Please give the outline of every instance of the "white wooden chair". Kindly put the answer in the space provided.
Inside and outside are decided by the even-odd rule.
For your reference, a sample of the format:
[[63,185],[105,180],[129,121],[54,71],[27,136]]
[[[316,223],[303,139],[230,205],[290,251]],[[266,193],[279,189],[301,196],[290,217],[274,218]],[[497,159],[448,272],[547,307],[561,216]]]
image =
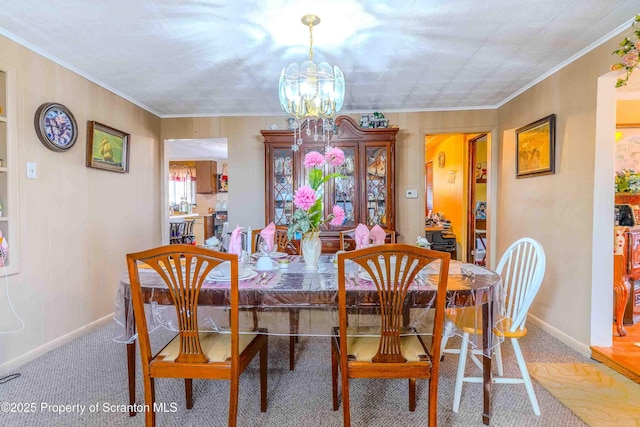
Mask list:
[[[527,331],[525,324],[529,309],[541,285],[546,266],[546,260],[543,248],[538,242],[530,238],[522,238],[513,243],[502,256],[496,270],[502,277],[505,294],[505,310],[503,315],[494,326],[494,333],[498,338],[510,338],[521,374],[519,378],[504,377],[500,344],[495,347],[495,359],[498,376],[493,378],[492,383],[520,384],[524,383],[534,412],[538,417],[541,413],[539,407],[518,339],[526,335]],[[482,353],[480,349],[469,349],[469,335],[481,333],[478,328],[482,321],[473,309],[448,311],[449,325],[445,329],[442,346],[444,353],[460,354],[454,391],[453,411],[458,413],[462,391],[463,382],[482,383],[482,377],[465,376],[466,356],[468,352],[472,361],[482,370],[482,365],[477,355]],[[455,325],[464,332],[460,349],[445,349],[447,340],[452,334]],[[455,312],[455,319],[450,318]]]

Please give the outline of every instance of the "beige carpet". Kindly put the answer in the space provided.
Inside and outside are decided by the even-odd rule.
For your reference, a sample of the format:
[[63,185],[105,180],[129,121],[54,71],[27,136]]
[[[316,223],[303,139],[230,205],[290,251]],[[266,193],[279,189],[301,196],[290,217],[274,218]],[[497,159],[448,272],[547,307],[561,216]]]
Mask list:
[[531,376],[553,395],[591,427],[602,427],[613,426],[617,427],[640,426],[640,385],[623,376],[603,365],[596,363],[527,363]]

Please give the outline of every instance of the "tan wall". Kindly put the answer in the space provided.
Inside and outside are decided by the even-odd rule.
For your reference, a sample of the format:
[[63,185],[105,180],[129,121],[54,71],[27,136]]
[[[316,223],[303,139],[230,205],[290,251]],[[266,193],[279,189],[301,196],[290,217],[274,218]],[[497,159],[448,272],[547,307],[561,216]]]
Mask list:
[[[500,135],[502,139],[499,157],[499,197],[497,215],[497,253],[501,254],[510,243],[523,236],[528,236],[540,241],[546,252],[547,264],[544,282],[530,312],[545,322],[586,345],[590,342],[592,263],[602,262],[592,259],[594,173],[596,133],[596,95],[597,77],[606,73],[614,59],[611,55],[617,38],[582,57],[516,98],[499,109]],[[515,129],[546,116],[554,112],[557,118],[556,139],[556,174],[515,180]],[[612,203],[609,199],[600,203]]]
[[[242,226],[250,225],[253,229],[264,225],[264,146],[260,131],[275,123],[280,129],[285,129],[287,125],[285,116],[253,117],[178,118],[162,120],[162,139],[225,137],[228,141],[229,185],[228,205],[230,226],[238,224]],[[397,125],[400,129],[397,135],[396,150],[396,171],[397,230],[400,234],[399,242],[415,242],[416,236],[424,234],[424,136],[428,133],[438,133],[490,131],[497,125],[497,112],[493,110],[416,113],[396,113],[384,114],[391,125]],[[418,189],[418,199],[405,199],[406,189]],[[350,114],[358,122],[360,114]],[[254,208],[250,209],[243,208],[250,202]],[[461,173],[457,179],[463,182]]]
[[[16,131],[18,164],[8,166],[18,168],[21,272],[8,278],[11,300],[26,326],[21,332],[0,335],[0,365],[83,327],[111,313],[119,279],[126,269],[125,254],[160,243],[160,222],[158,214],[160,189],[159,151],[160,119],[127,101],[9,40],[0,36],[1,61],[15,70],[17,89]],[[86,125],[88,120],[95,120],[131,134],[130,173],[122,174],[85,167],[86,139]],[[58,102],[67,106],[75,116],[79,129],[79,138],[70,152],[58,153],[45,148],[36,137],[33,121],[36,109],[44,102]],[[24,170],[27,161],[37,163],[37,179],[27,181]]]

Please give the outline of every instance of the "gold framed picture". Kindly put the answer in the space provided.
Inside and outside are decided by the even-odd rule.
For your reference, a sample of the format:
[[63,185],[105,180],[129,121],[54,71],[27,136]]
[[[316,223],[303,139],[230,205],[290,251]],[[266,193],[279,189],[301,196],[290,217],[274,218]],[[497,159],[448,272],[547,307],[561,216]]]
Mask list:
[[521,178],[551,174],[555,174],[555,114],[552,114],[537,121],[516,130],[516,178]]
[[123,173],[128,173],[129,169],[129,144],[130,134],[115,129],[95,121],[89,121],[87,127],[87,143],[86,166],[94,168]]

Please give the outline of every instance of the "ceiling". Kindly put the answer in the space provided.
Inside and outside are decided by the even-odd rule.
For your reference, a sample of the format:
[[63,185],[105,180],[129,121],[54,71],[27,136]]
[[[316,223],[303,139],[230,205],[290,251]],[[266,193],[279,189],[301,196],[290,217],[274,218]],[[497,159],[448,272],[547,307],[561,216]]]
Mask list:
[[315,13],[323,20],[314,30],[314,57],[343,69],[347,88],[343,112],[406,111],[495,108],[571,61],[628,27],[640,8],[637,0],[535,0],[527,1],[498,0],[470,1],[433,0],[395,1],[335,0],[299,1],[271,0],[256,1],[172,0],[66,0],[62,2],[31,0],[27,1],[3,1],[0,10],[0,33],[67,67],[161,117],[284,114],[279,106],[277,85],[281,69],[293,62],[301,63],[308,57],[309,32],[299,19],[307,13]]

